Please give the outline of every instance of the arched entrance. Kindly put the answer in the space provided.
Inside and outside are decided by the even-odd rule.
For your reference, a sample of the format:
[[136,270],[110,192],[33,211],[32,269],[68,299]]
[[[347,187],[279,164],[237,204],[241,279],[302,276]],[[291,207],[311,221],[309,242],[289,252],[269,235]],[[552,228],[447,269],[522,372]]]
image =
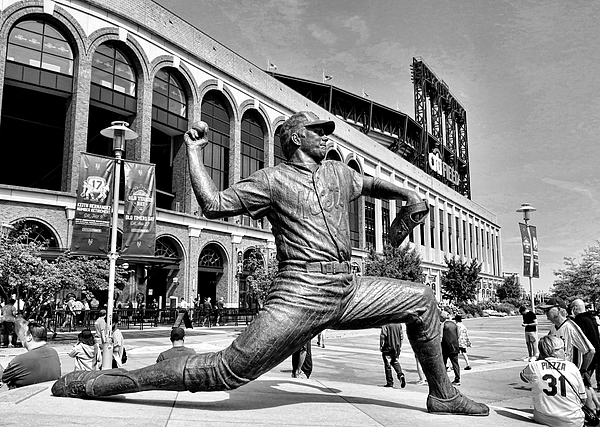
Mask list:
[[145,301],[149,304],[155,300],[161,309],[168,305],[169,297],[172,293],[173,288],[179,284],[174,280],[180,268],[180,262],[182,258],[178,243],[172,238],[167,236],[161,236],[156,240],[155,255],[151,265],[147,266],[148,271]]
[[224,270],[224,258],[223,253],[217,245],[213,244],[208,244],[202,251],[199,257],[198,264],[198,299],[199,303],[203,302],[206,297],[211,297],[211,303],[214,304],[216,300],[216,293],[217,285],[223,276]]

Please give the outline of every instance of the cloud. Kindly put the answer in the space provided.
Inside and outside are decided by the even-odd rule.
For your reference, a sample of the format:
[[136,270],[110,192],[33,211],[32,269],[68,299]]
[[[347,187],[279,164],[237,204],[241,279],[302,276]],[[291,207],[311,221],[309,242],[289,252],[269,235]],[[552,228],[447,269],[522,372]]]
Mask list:
[[319,41],[326,45],[332,45],[336,43],[337,39],[334,33],[324,28],[319,27],[315,24],[311,24],[307,27],[313,37]]
[[358,33],[359,37],[358,43],[362,43],[366,41],[369,37],[370,33],[369,29],[365,21],[361,18],[356,15],[343,21],[342,24],[343,27],[348,28],[352,31]]
[[577,182],[564,181],[551,178],[543,178],[542,181],[550,185],[582,195],[587,198],[592,202],[594,208],[600,208],[600,201],[595,196],[593,189],[581,183]]

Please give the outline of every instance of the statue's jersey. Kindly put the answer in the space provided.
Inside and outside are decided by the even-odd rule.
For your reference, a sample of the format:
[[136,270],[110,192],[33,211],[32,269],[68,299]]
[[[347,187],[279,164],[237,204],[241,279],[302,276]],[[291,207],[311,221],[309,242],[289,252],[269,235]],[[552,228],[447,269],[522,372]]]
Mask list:
[[326,161],[319,165],[282,163],[275,167],[260,170],[249,177],[233,185],[219,194],[218,209],[221,213],[228,212],[246,212],[254,219],[267,217],[271,223],[277,249],[277,254],[279,262],[292,261],[350,261],[351,247],[349,225],[349,202],[359,197],[363,187],[363,176],[339,161]]

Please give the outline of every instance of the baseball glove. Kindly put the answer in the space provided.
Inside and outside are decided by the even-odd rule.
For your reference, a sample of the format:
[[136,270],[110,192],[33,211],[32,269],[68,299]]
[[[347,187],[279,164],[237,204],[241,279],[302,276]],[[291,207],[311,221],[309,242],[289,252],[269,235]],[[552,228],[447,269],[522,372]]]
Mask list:
[[429,211],[428,201],[424,200],[414,204],[402,206],[390,227],[390,242],[392,246],[396,247],[400,246],[413,229],[418,225],[423,223]]

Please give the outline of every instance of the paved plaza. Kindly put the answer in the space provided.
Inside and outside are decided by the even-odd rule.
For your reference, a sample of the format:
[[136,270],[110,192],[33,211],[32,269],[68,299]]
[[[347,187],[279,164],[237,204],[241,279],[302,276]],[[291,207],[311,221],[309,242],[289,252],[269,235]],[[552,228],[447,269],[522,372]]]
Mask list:
[[[287,360],[257,380],[239,389],[227,392],[188,392],[154,391],[116,396],[99,400],[85,400],[53,397],[50,392],[51,382],[10,391],[0,388],[0,426],[24,425],[47,426],[92,425],[114,426],[127,425],[162,426],[197,425],[226,426],[426,426],[450,422],[454,426],[510,426],[533,425],[530,389],[517,378],[526,352],[519,316],[511,318],[467,319],[465,323],[475,346],[470,351],[472,371],[462,371],[462,391],[468,396],[488,404],[491,410],[489,417],[444,416],[427,414],[425,404],[428,387],[418,386],[413,352],[405,340],[400,360],[408,380],[407,388],[384,388],[385,379],[379,350],[379,330],[347,331],[327,331],[326,348],[319,348],[313,339],[314,370],[311,379],[291,379],[291,361]],[[135,369],[153,363],[159,353],[170,347],[168,327],[140,331],[124,331],[129,358],[126,369]],[[217,350],[228,345],[242,329],[233,327],[189,329],[185,344],[200,352]],[[66,355],[77,334],[61,334],[51,345],[60,353],[63,374],[73,369],[73,361]],[[16,354],[25,350],[8,348],[0,350],[0,362],[4,365]],[[548,327],[542,322],[542,335]]]

